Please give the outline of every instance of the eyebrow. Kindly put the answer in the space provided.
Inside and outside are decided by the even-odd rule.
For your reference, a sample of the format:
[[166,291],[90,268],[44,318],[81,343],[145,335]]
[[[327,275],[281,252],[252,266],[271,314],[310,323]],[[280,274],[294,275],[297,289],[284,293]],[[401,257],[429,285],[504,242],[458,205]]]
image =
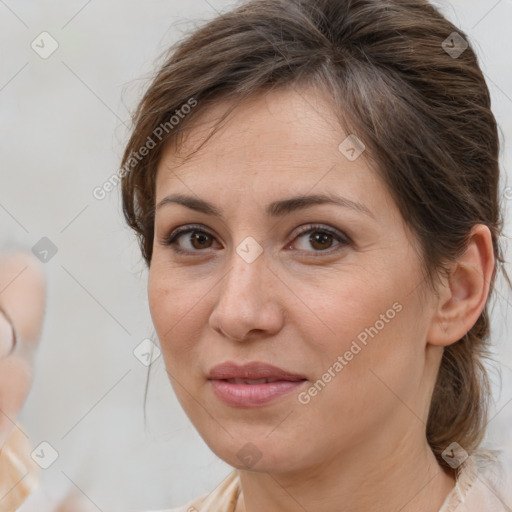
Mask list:
[[[297,196],[273,202],[268,205],[265,210],[266,215],[273,217],[281,217],[299,210],[305,209],[315,205],[332,204],[351,209],[369,216],[375,219],[374,214],[363,204],[346,198],[327,193],[322,194],[306,195]],[[211,203],[202,199],[182,194],[171,194],[162,199],[156,207],[156,211],[169,204],[180,204],[192,210],[208,215],[212,215],[223,219],[222,211]]]

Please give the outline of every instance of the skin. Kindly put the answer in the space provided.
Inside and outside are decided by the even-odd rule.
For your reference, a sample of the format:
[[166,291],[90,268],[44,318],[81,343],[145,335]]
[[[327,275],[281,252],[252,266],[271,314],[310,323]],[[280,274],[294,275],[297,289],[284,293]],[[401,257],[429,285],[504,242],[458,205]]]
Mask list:
[[[236,511],[332,511],[437,511],[454,485],[453,475],[440,469],[424,435],[430,400],[444,346],[458,340],[476,321],[485,304],[494,263],[489,229],[476,225],[466,254],[452,266],[452,277],[441,281],[435,294],[425,281],[416,239],[408,229],[382,180],[363,154],[351,163],[337,148],[347,136],[334,117],[330,100],[314,89],[283,89],[256,95],[235,110],[227,124],[190,160],[182,159],[199,144],[230,103],[222,101],[200,115],[179,150],[170,145],[160,160],[156,185],[156,205],[170,194],[180,193],[212,202],[223,214],[223,219],[170,202],[156,209],[154,251],[150,267],[148,293],[152,317],[161,344],[166,367],[180,403],[203,439],[220,458],[240,470],[242,493]],[[224,361],[269,363],[308,378],[299,389],[261,408],[230,407],[216,397],[206,376],[212,367]],[[305,406],[298,401],[298,393],[309,389],[348,349],[359,333],[373,325],[397,302],[403,309]],[[332,204],[317,205],[276,218],[267,216],[263,210],[271,202],[303,194],[309,195],[327,191],[364,205],[372,214]],[[187,252],[180,255],[163,242],[176,227],[200,223],[207,236],[192,246],[189,233],[181,236],[175,244]],[[346,243],[334,236],[319,244],[298,233],[300,228],[314,223],[322,226],[347,234],[351,241]],[[251,264],[237,254],[236,247],[249,235],[260,244],[264,252]],[[236,454],[249,440],[262,458],[249,469]]]
[[48,495],[43,486],[26,497],[37,480],[40,469],[29,456],[33,448],[26,435],[17,425],[16,420],[23,406],[32,384],[35,354],[40,340],[45,311],[46,293],[46,281],[40,262],[29,253],[20,251],[0,255],[0,304],[7,312],[13,321],[17,336],[17,344],[12,351],[12,329],[4,316],[0,314],[0,447],[4,445],[17,455],[19,459],[13,467],[10,457],[0,457],[0,473],[5,477],[2,482],[5,488],[2,492],[3,496],[0,502],[0,510],[22,510],[26,512],[61,512],[68,511],[77,512],[97,510],[79,493],[72,492],[60,503],[56,503],[56,499]]
[[[45,297],[45,279],[39,263],[31,254],[23,252],[12,252],[0,256],[0,305],[9,317],[9,322],[4,314],[0,314],[0,473],[3,477],[0,481],[0,510],[17,510],[21,504],[37,483],[38,467],[29,456],[33,448],[26,434],[16,422],[31,386],[32,381],[34,356],[40,336],[44,313]],[[16,342],[14,342],[13,329],[16,334]]]
[[0,314],[0,447],[3,445],[15,425],[16,419],[27,397],[32,381],[33,363],[42,328],[45,304],[46,285],[44,275],[38,260],[29,253],[21,252],[14,252],[0,256],[0,305],[10,316],[17,334],[17,344],[11,351],[13,342],[12,329],[5,317]]

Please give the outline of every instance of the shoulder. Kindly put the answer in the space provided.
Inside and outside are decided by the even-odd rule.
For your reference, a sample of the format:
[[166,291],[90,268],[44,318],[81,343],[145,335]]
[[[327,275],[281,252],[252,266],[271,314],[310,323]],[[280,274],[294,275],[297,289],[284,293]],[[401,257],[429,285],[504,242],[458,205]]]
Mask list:
[[457,479],[457,484],[439,512],[480,512],[484,510],[488,512],[500,512],[512,509],[512,453],[507,451],[485,450],[479,450],[468,458],[460,468]]
[[194,499],[181,507],[175,509],[162,511],[149,511],[152,512],[234,512],[238,495],[240,491],[240,484],[238,472],[234,470],[210,493]]

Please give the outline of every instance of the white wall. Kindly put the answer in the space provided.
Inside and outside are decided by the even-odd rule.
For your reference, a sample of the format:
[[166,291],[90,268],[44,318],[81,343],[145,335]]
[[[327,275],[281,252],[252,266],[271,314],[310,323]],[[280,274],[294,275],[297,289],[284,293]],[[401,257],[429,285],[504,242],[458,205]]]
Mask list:
[[[153,335],[146,299],[144,268],[131,233],[123,225],[117,189],[100,202],[91,193],[118,169],[130,115],[159,54],[191,27],[191,20],[207,19],[229,4],[220,0],[162,1],[6,0],[0,3],[0,244],[18,243],[30,248],[42,237],[49,237],[59,251],[46,265],[49,282],[49,304],[34,386],[21,417],[33,445],[47,440],[60,454],[56,462],[43,473],[44,492],[55,500],[78,486],[100,510],[136,510],[176,506],[213,488],[230,469],[210,452],[183,414],[169,385],[161,361],[153,364],[145,428],[142,403],[147,370],[131,353],[143,339]],[[477,48],[491,88],[494,108],[504,136],[503,168],[511,170],[512,131],[511,0],[444,0],[442,5],[448,16],[468,33]],[[505,406],[490,425],[490,436],[498,445],[512,447],[510,428],[512,421],[512,398],[512,345],[509,341],[511,292],[502,286],[494,315],[494,338],[504,380],[496,411]],[[60,46],[48,59],[42,59],[31,49],[31,42],[43,31],[49,32]],[[510,200],[508,204],[508,229],[510,233]]]

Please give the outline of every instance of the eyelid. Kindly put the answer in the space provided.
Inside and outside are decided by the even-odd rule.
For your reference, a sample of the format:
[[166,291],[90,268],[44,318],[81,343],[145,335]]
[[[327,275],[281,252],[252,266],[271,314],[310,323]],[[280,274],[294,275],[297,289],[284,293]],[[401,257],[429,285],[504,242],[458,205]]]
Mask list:
[[[186,225],[180,226],[175,229],[169,234],[162,237],[160,241],[163,245],[172,245],[177,238],[182,235],[186,233],[195,231],[202,232],[207,234],[213,238],[217,237],[204,226],[200,224],[188,224]],[[183,252],[188,252],[190,251],[183,250]],[[201,252],[199,251],[192,251],[195,252]]]
[[312,223],[301,227],[299,232],[295,235],[294,239],[305,234],[309,232],[315,232],[315,231],[328,233],[329,234],[340,239],[347,244],[352,242],[349,236],[343,232],[335,228],[330,227],[326,225],[316,223]]
[[[350,237],[343,232],[337,229],[326,225],[315,223],[310,223],[298,228],[299,230],[290,242],[285,245],[288,247],[299,237],[311,232],[324,232],[334,237],[340,244],[322,251],[310,251],[298,250],[302,253],[307,253],[314,256],[320,256],[330,254],[339,250],[339,246],[347,246],[353,243]],[[207,228],[200,224],[186,224],[175,229],[168,235],[166,235],[159,241],[164,245],[172,246],[172,250],[178,253],[188,254],[206,252],[199,250],[189,250],[179,248],[175,242],[177,238],[186,233],[195,231],[204,233],[210,236],[216,240],[216,236]]]
[[353,244],[351,238],[343,232],[335,228],[326,225],[315,223],[304,225],[294,237],[291,243],[286,245],[288,247],[299,237],[309,233],[320,232],[326,233],[332,236],[336,240],[338,241],[338,244],[323,251],[309,251],[299,250],[300,253],[315,257],[325,257],[334,253],[340,252],[345,247]]

